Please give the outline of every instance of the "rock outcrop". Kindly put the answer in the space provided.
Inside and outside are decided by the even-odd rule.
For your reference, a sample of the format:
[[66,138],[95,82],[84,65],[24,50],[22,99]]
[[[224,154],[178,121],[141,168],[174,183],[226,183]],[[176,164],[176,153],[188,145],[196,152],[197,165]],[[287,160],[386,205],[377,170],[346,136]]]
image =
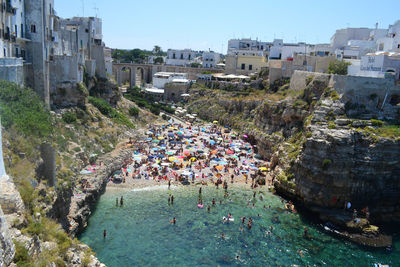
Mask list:
[[400,136],[396,136],[400,123],[400,87],[396,86],[393,80],[332,75],[296,71],[290,82],[290,86],[283,86],[273,93],[265,94],[264,100],[256,95],[238,98],[239,92],[197,91],[191,92],[192,98],[188,108],[191,113],[197,113],[202,118],[210,121],[217,120],[223,125],[228,125],[249,136],[250,141],[255,144],[259,154],[271,161],[277,191],[302,203],[307,208],[321,214],[323,210],[342,209],[347,201],[352,202],[352,208],[361,209],[368,206],[371,215],[369,221],[377,223],[400,222]]
[[12,261],[14,257],[15,252],[15,248],[12,240],[9,234],[9,228],[2,210],[0,206],[0,266],[9,266]]
[[83,231],[91,214],[91,209],[98,200],[102,193],[104,193],[108,180],[112,173],[120,169],[124,162],[132,156],[132,148],[126,148],[120,150],[114,151],[115,156],[106,155],[98,159],[98,162],[104,163],[96,171],[95,173],[88,175],[83,175],[78,179],[84,179],[89,182],[90,186],[86,191],[86,193],[82,196],[72,196],[69,208],[69,213],[65,219],[64,225],[68,227],[65,229],[71,236],[75,236]]

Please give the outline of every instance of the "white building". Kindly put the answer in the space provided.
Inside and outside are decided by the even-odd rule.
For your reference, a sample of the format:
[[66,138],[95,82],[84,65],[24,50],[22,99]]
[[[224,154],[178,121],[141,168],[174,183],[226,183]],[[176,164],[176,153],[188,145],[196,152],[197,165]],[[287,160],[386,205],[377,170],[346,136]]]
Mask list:
[[[357,76],[374,77],[382,78],[389,74],[394,75],[396,79],[400,79],[400,53],[396,52],[378,52],[374,53],[370,53],[362,57],[358,65],[357,63],[353,66],[349,67],[348,72],[349,75]],[[359,67],[357,68],[357,64]]]
[[340,29],[336,30],[335,34],[331,37],[331,45],[334,50],[338,49],[342,49],[347,45],[350,40],[369,40],[371,32],[374,29],[366,28],[347,28],[345,29]]
[[202,64],[203,68],[215,68],[216,66],[220,61],[220,55],[221,54],[210,51],[211,52],[203,52],[202,57]]
[[379,51],[400,52],[400,20],[399,20],[394,23],[394,25],[390,25],[386,35],[380,38],[376,39],[376,50]]
[[178,50],[172,49],[168,49],[167,54],[166,64],[168,65],[181,66],[190,66],[191,63],[195,62],[196,54],[195,52],[190,49]]
[[153,75],[153,86],[159,89],[163,89],[165,86],[165,84],[173,82],[175,79],[175,82],[179,82],[188,81],[187,78],[187,73],[182,73],[162,72],[158,72]]

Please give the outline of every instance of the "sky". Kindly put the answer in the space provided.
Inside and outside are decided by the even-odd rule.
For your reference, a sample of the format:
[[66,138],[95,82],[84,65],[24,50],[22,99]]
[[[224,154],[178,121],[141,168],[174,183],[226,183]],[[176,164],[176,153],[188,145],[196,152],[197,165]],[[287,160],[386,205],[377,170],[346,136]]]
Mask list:
[[375,28],[375,24],[379,22],[379,28],[386,28],[400,18],[400,0],[302,0],[271,1],[266,0],[120,0],[54,0],[57,15],[63,18],[67,18],[75,16],[97,16],[103,20],[103,40],[109,48],[131,49],[138,48],[151,50],[156,44],[166,51],[168,48],[179,49],[190,48],[196,50],[211,50],[225,53],[229,39],[238,38],[249,38],[272,42],[274,38],[281,38],[286,42],[329,43],[331,37],[337,29],[351,27],[362,27]]

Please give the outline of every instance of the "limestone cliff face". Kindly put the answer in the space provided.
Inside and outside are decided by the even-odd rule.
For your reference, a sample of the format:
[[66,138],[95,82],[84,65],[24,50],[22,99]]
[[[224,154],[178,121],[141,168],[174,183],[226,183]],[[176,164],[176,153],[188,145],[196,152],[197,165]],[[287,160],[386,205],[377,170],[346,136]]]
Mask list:
[[[357,125],[361,122],[348,119],[336,119],[334,123],[330,122],[328,126],[323,116],[315,116],[307,130],[311,133],[304,143],[302,150],[293,167],[296,187],[295,194],[300,200],[310,205],[341,208],[346,201],[351,201],[354,207],[361,208],[368,205],[375,221],[382,222],[400,221],[400,139],[371,136],[362,130],[351,126],[351,124]],[[320,108],[315,111],[325,115],[332,111],[336,112],[335,105],[332,101],[323,101],[324,105],[329,106],[324,113]]]
[[0,266],[7,266],[12,262],[15,252],[15,248],[10,236],[9,235],[9,230],[2,210],[0,206]]
[[310,209],[333,208],[342,208],[345,202],[350,201],[357,210],[369,205],[372,222],[400,222],[400,136],[396,136],[400,122],[400,88],[394,85],[393,81],[385,79],[363,78],[300,72],[296,72],[291,81],[290,87],[280,89],[274,94],[266,94],[264,98],[237,97],[232,92],[226,93],[212,91],[211,96],[207,98],[205,93],[196,92],[188,108],[193,113],[198,113],[201,118],[209,120],[218,120],[223,125],[227,124],[248,135],[251,141],[256,144],[260,155],[271,161],[277,191],[302,202]]

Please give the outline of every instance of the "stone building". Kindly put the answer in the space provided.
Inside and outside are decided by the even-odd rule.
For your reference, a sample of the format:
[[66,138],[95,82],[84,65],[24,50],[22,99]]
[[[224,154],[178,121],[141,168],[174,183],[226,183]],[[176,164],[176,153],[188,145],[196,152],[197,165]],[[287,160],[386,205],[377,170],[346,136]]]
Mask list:
[[190,49],[179,50],[173,49],[168,49],[167,54],[166,64],[168,65],[181,66],[190,66],[190,64],[195,62],[196,54],[196,52]]

